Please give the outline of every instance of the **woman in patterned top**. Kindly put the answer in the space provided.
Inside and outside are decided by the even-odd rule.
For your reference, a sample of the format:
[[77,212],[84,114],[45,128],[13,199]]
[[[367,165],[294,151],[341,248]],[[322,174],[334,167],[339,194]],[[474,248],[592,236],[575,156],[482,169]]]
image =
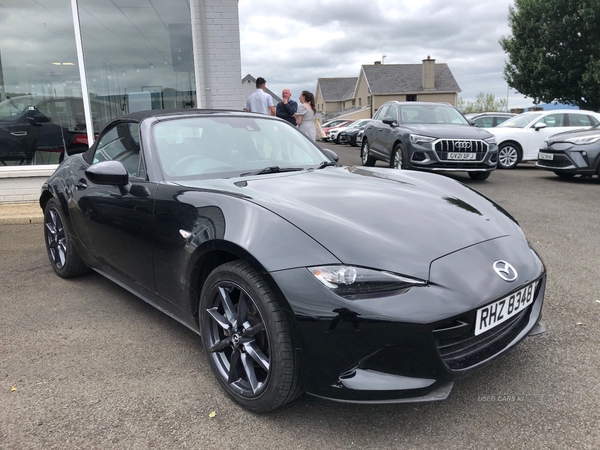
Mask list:
[[305,135],[314,142],[316,141],[316,130],[314,121],[315,119],[315,102],[314,95],[308,91],[304,90],[299,97],[299,103],[298,109],[295,115],[298,129]]

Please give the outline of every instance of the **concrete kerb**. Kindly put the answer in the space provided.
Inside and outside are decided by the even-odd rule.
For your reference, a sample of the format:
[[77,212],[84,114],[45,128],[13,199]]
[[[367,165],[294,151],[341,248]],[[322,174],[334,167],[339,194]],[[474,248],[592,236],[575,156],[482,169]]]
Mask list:
[[43,224],[43,212],[38,202],[23,202],[21,203],[0,203],[0,225],[15,224]]

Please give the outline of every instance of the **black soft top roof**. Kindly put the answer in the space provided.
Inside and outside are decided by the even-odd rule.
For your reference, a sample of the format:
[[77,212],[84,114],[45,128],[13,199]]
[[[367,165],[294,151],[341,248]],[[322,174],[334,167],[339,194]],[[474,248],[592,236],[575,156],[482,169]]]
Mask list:
[[[171,117],[176,116],[193,116],[200,115],[223,114],[246,116],[255,116],[258,114],[256,113],[245,112],[240,110],[198,109],[160,109],[156,110],[139,111],[115,118],[112,122],[128,120],[139,122],[151,117],[159,118],[167,116]],[[270,117],[261,114],[259,115],[263,117]]]

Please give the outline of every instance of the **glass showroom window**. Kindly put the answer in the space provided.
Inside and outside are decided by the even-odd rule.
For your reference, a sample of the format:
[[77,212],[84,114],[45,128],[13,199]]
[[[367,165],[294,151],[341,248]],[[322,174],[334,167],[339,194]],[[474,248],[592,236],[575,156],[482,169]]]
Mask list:
[[[90,111],[85,115],[76,47],[71,0],[36,1],[32,0],[4,0],[0,5],[0,165],[56,164],[66,154],[72,154],[88,147],[88,135],[92,137],[113,118],[132,112],[151,109],[195,108],[197,104],[192,42],[191,11],[187,0],[175,0],[110,2],[102,0],[77,0]],[[85,116],[91,117],[91,132]]]
[[155,109],[196,108],[195,78],[193,58],[191,16],[188,0],[111,2],[104,0],[78,0],[80,22],[87,83],[95,132],[113,118],[132,112]]
[[87,139],[78,127],[82,117],[83,107],[70,0],[55,0],[48,2],[37,2],[29,0],[4,0],[0,4],[0,165],[56,164],[65,148],[87,145]]

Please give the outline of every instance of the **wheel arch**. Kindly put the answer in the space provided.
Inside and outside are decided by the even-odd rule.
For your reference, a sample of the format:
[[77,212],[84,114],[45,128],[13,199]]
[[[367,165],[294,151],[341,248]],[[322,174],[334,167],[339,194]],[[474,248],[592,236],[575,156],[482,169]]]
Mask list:
[[47,204],[50,199],[54,198],[53,194],[48,190],[43,190],[40,196],[39,203],[40,207],[44,210],[45,210]]
[[242,260],[247,263],[261,275],[273,293],[283,311],[293,339],[294,344],[297,349],[302,347],[300,330],[295,316],[283,293],[271,275],[261,263],[251,254],[247,250],[232,242],[223,240],[218,241],[214,240],[197,249],[190,265],[189,279],[190,283],[189,287],[190,305],[192,305],[192,312],[196,325],[200,330],[199,305],[199,300],[202,289],[207,278],[214,269],[225,263],[237,260]]
[[392,148],[392,153],[398,146],[398,145],[402,146],[403,149],[406,149],[406,147],[403,142],[401,138],[399,137],[397,137],[394,142]]
[[498,149],[499,149],[503,146],[508,144],[512,145],[517,149],[518,153],[518,158],[517,163],[522,162],[523,154],[523,146],[517,141],[513,139],[508,139],[504,141],[503,141],[498,144]]

